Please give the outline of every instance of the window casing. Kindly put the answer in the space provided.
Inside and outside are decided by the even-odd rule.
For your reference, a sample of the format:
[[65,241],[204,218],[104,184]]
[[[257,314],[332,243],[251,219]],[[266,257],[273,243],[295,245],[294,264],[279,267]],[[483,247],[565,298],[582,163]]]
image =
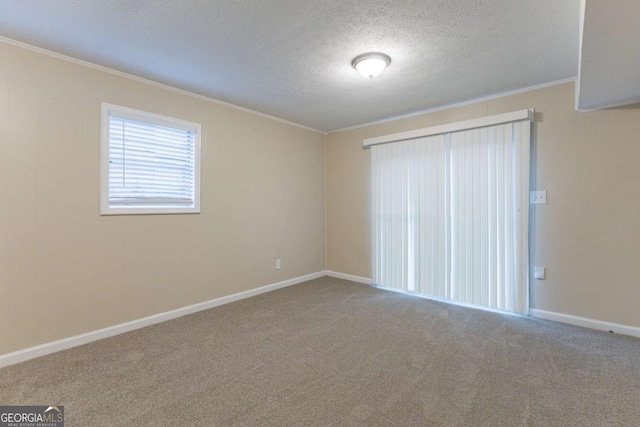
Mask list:
[[201,128],[200,124],[104,103],[101,105],[101,215],[142,214],[175,214],[200,212],[200,140]]

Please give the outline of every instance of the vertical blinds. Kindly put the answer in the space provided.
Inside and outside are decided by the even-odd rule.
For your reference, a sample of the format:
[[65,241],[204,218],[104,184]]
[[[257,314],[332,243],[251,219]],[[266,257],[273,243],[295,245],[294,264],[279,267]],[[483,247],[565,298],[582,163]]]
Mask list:
[[376,146],[372,149],[372,165],[373,241],[375,246],[373,251],[374,283],[388,287],[446,298],[450,295],[448,285],[448,238],[449,222],[446,192],[447,184],[446,142],[444,134],[430,137]]
[[523,313],[528,312],[528,212],[530,121],[519,121],[452,132],[420,138],[372,146],[372,188],[373,284],[501,310]]
[[195,136],[196,130],[185,127],[176,128],[129,117],[112,111],[109,116],[108,136],[109,146],[108,198],[109,206],[162,207],[193,207],[195,203]]

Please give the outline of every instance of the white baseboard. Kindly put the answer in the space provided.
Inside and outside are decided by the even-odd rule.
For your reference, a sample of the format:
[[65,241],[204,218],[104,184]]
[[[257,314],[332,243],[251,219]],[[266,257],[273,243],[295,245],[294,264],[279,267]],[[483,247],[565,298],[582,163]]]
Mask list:
[[[333,277],[370,285],[373,281],[368,278],[326,270],[294,278],[268,285],[196,304],[124,323],[94,331],[70,337],[5,354],[0,356],[0,368],[49,354],[117,335],[148,326],[254,296],[325,276]],[[635,327],[542,310],[531,308],[529,316],[604,331],[612,331],[618,334],[640,337],[640,327]]]
[[343,279],[365,284],[371,285],[372,283],[372,279],[370,278],[363,277],[347,274],[337,272],[329,270],[325,270],[325,275],[332,277]]
[[554,321],[603,331],[610,331],[619,334],[640,337],[640,328],[631,326],[608,322],[560,313],[536,309],[530,309],[530,314],[532,317]]
[[[640,327],[636,327],[603,321],[565,314],[530,308],[529,313],[530,317],[538,318],[602,331],[611,331],[617,334],[632,336],[640,338]],[[352,281],[372,285],[372,280],[368,278],[341,273],[329,270],[324,273],[329,276]],[[398,291],[399,292],[411,295],[467,307],[496,312],[502,314],[510,314],[522,316],[519,314],[504,312],[471,305],[443,299]],[[394,289],[384,288],[380,289],[395,291]]]
[[85,344],[169,320],[212,308],[218,306],[297,284],[328,275],[325,271],[310,274],[226,296],[162,313],[82,334],[43,344],[9,353],[0,356],[0,368],[49,354]]

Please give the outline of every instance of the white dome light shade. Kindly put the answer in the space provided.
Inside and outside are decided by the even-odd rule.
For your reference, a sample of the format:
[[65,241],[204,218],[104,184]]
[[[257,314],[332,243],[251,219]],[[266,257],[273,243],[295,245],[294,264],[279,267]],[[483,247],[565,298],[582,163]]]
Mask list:
[[363,76],[371,79],[382,73],[386,67],[390,64],[391,60],[389,56],[382,53],[366,53],[356,57],[352,62],[352,66]]

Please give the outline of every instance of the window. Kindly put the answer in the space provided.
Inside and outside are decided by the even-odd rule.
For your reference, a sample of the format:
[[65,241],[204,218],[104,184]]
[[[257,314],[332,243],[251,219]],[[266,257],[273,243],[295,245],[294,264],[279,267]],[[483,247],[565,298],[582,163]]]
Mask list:
[[199,213],[200,171],[200,128],[199,124],[103,103],[102,107],[101,162],[101,215],[142,214]]

